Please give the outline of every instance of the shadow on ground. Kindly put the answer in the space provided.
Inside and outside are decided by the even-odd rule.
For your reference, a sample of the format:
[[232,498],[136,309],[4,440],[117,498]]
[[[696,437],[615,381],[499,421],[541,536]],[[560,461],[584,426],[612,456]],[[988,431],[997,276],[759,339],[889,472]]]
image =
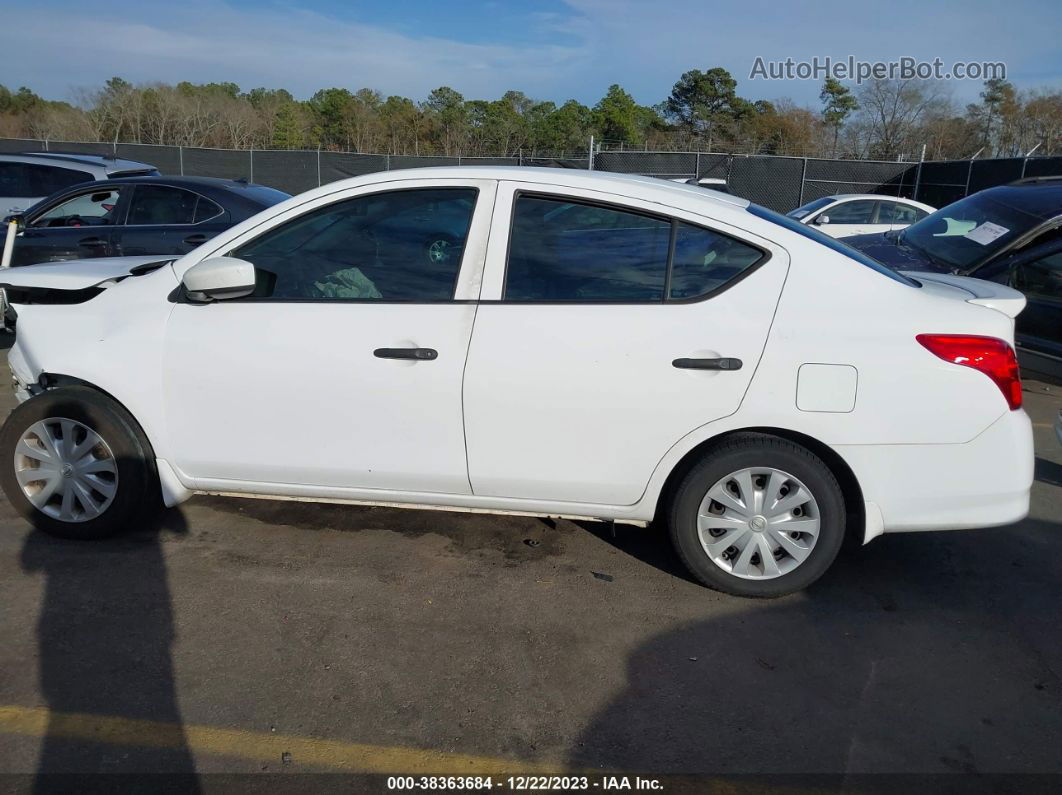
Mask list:
[[[23,569],[44,574],[45,586],[38,627],[38,649],[41,692],[51,713],[38,764],[37,790],[52,791],[63,780],[50,774],[124,772],[194,774],[194,762],[185,745],[176,695],[171,649],[175,637],[168,581],[160,543],[160,533],[186,533],[184,515],[175,508],[137,531],[116,539],[86,542],[60,541],[35,530],[28,536],[22,551]],[[84,714],[165,722],[174,726],[166,748],[102,745],[77,736],[81,730],[65,716]],[[196,791],[194,779],[181,781],[181,791]]]
[[808,591],[779,601],[737,603],[738,611],[661,635],[642,645],[628,660],[627,686],[586,727],[569,757],[573,767],[638,770],[661,774],[822,773],[898,772],[909,773],[1062,772],[1058,746],[1062,731],[1062,689],[1056,673],[1062,657],[1059,623],[1060,523],[1030,520],[1012,528],[944,534],[903,534],[880,539],[856,553],[843,555],[825,577]]

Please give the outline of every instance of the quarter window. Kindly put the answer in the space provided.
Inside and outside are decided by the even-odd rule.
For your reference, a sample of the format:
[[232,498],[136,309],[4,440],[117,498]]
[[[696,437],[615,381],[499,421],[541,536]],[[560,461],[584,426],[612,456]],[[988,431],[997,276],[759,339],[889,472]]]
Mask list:
[[218,204],[202,196],[199,195],[194,217],[194,223],[200,223],[214,218],[223,213],[225,211]]
[[556,198],[518,195],[515,203],[503,299],[508,301],[653,303],[667,300],[689,300],[707,296],[764,259],[764,251],[722,234],[690,224],[609,207],[585,204]]
[[445,301],[453,298],[477,194],[475,188],[428,188],[372,194],[343,201],[309,212],[272,230],[232,252],[232,256],[252,262],[256,267],[257,283],[252,297],[301,300],[322,300]]
[[691,299],[707,295],[736,277],[760,260],[763,255],[760,250],[729,237],[706,229],[678,222],[668,298],[673,300]]

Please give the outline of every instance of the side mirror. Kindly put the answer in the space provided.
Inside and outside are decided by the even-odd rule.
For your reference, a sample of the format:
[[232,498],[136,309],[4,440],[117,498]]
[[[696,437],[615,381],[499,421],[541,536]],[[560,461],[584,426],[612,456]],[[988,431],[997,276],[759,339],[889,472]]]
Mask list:
[[816,225],[824,225],[830,223],[829,216],[827,215],[819,215],[812,221]]
[[20,231],[25,225],[25,220],[24,213],[20,210],[13,210],[9,215],[4,218],[3,223],[5,226],[11,223],[16,223]]
[[206,302],[243,297],[252,293],[255,287],[255,269],[252,263],[239,259],[225,256],[206,259],[189,269],[183,276],[182,283],[190,300],[198,302]]

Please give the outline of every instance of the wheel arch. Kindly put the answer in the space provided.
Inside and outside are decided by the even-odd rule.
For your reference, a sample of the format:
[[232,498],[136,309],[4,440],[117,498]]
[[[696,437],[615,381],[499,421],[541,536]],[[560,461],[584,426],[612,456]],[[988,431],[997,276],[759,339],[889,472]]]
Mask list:
[[41,372],[38,383],[45,390],[69,386],[78,386],[90,389],[106,397],[122,409],[134,423],[133,430],[141,435],[142,439],[146,446],[150,459],[154,462],[156,456],[155,451],[156,447],[149,433],[133,411],[119,398],[107,390],[92,382],[76,376],[59,373]]
[[794,430],[764,426],[753,426],[729,430],[704,440],[685,453],[673,467],[666,477],[657,499],[655,510],[656,521],[660,520],[662,513],[670,502],[675,491],[686,475],[713,447],[726,439],[739,434],[757,434],[781,438],[806,448],[822,460],[837,480],[844,498],[846,515],[846,540],[860,545],[864,542],[866,527],[866,513],[863,492],[854,472],[844,458],[827,444],[813,437]]

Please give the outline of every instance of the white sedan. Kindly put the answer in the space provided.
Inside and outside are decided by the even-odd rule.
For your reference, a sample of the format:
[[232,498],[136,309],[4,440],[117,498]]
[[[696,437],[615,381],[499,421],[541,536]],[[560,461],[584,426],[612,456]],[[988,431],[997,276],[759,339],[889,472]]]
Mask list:
[[661,180],[558,169],[429,168],[376,174],[323,186],[268,209],[173,262],[97,261],[13,268],[0,275],[17,315],[17,337],[9,358],[22,401],[0,430],[0,482],[11,503],[35,525],[58,536],[101,537],[130,526],[147,506],[178,504],[196,492],[457,509],[664,524],[687,567],[701,582],[736,595],[777,596],[806,587],[831,565],[847,533],[864,543],[883,533],[1003,525],[1026,516],[1033,473],[1032,439],[1013,350],[1014,319],[1025,299],[1009,287],[947,275],[899,275],[808,227],[748,202]]
[[934,212],[936,208],[910,199],[872,194],[839,194],[813,200],[789,212],[788,216],[805,224],[815,225],[821,231],[835,238],[900,230]]

